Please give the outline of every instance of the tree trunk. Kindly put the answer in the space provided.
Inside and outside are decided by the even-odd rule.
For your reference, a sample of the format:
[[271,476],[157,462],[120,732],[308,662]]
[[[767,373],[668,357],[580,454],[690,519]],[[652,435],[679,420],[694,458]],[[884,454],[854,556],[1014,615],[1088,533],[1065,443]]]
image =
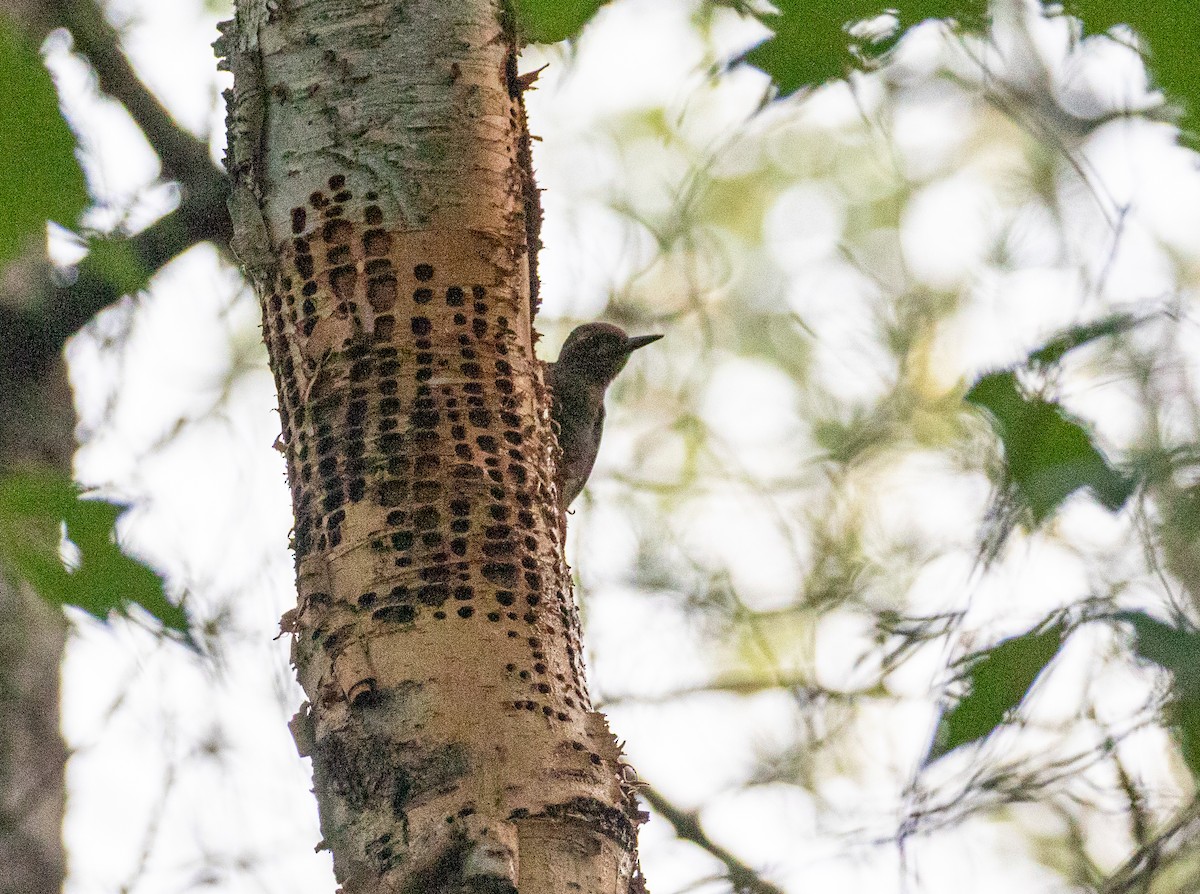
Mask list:
[[65,868],[61,831],[64,809],[64,769],[66,754],[59,728],[59,668],[66,630],[60,613],[23,587],[15,587],[0,573],[0,731],[0,846],[0,894],[55,894],[61,890]]
[[555,448],[541,366],[533,351],[532,261],[540,214],[533,185],[514,32],[507,8],[488,0],[317,0],[279,4],[243,0],[218,46],[234,75],[229,118],[234,245],[263,301],[265,335],[276,380],[294,509],[298,606],[283,619],[307,701],[292,724],[301,753],[311,754],[323,835],[345,892],[625,892],[642,888],[636,855],[638,813],[616,742],[588,697],[554,475]]
[[[119,240],[120,251],[129,263],[118,272],[91,256],[76,269],[74,281],[64,284],[46,260],[43,240],[36,240],[21,258],[6,265],[0,280],[0,474],[28,467],[41,471],[49,468],[69,478],[75,446],[75,414],[63,356],[63,344],[95,313],[120,297],[124,289],[117,279],[135,265],[148,277],[195,242],[212,239],[223,248],[230,231],[224,208],[225,180],[209,160],[206,144],[181,130],[138,78],[121,52],[116,32],[91,0],[6,0],[6,27],[16,27],[32,45],[38,45],[53,28],[69,28],[77,49],[92,66],[101,89],[124,106],[160,155],[164,173],[179,181],[184,195],[178,208],[138,234]],[[61,827],[65,805],[64,770],[67,752],[59,727],[60,662],[67,634],[63,616],[25,586],[14,586],[6,569],[0,567],[0,894],[50,894],[61,891],[65,870]]]
[[[61,827],[64,813],[64,772],[66,750],[59,727],[60,665],[66,632],[62,613],[46,604],[25,586],[15,584],[6,569],[0,567],[0,894],[53,894],[61,890],[65,869]],[[34,312],[25,306],[44,264],[32,262],[11,265],[0,287],[0,473],[18,471],[25,467],[52,468],[68,476],[75,444],[73,406],[61,355],[39,351],[20,322]],[[0,538],[12,533],[0,530]]]

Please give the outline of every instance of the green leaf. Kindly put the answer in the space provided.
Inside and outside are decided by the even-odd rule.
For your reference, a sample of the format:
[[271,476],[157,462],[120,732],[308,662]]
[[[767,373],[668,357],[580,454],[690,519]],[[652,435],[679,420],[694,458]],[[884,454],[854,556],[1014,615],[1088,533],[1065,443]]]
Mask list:
[[1136,480],[1115,470],[1094,443],[1088,430],[1055,402],[1025,395],[1013,370],[983,375],[966,394],[966,400],[986,411],[1004,449],[1008,476],[1022,502],[1031,512],[1035,524],[1040,523],[1058,508],[1066,498],[1081,488],[1088,488],[1109,510],[1118,511],[1136,487]]
[[771,77],[781,96],[787,96],[805,87],[814,87],[846,75],[853,66],[847,23],[863,16],[866,4],[853,0],[842,7],[832,3],[811,3],[800,0],[779,0],[775,3],[780,13],[762,17],[762,22],[773,31],[773,36],[754,47],[739,60],[755,66]]
[[[902,0],[898,2],[873,2],[869,0],[846,0],[840,3],[805,0],[773,0],[778,13],[761,15],[759,20],[773,31],[773,36],[752,49],[740,59],[762,70],[772,78],[782,96],[787,96],[804,87],[816,87],[828,81],[843,77],[852,69],[862,67],[864,62],[882,55],[893,46],[907,29],[926,20],[956,18],[962,25],[981,28],[986,20],[986,0]],[[860,39],[851,34],[851,25],[877,18],[886,13],[896,15],[899,28],[878,39]]]
[[1101,338],[1116,335],[1130,330],[1154,318],[1155,315],[1139,315],[1123,312],[1113,314],[1090,323],[1068,328],[1028,355],[1029,364],[1035,366],[1050,366],[1058,363],[1070,351]]
[[516,0],[515,9],[520,32],[530,43],[554,43],[576,37],[584,26],[608,0]]
[[1135,651],[1142,658],[1158,665],[1173,675],[1173,688],[1166,709],[1166,719],[1175,730],[1184,759],[1196,780],[1200,782],[1200,632],[1194,629],[1175,627],[1155,619],[1141,612],[1130,611],[1117,614],[1117,619],[1131,623],[1136,634]]
[[1083,22],[1086,34],[1104,34],[1120,23],[1130,26],[1142,39],[1142,49],[1154,82],[1169,98],[1183,103],[1184,113],[1180,121],[1187,143],[1197,146],[1197,135],[1200,131],[1200,54],[1195,50],[1200,44],[1200,18],[1193,0],[1145,0],[1135,3],[1124,0],[1072,0],[1065,9]]
[[[50,472],[5,475],[0,482],[0,567],[28,583],[43,599],[58,605],[73,605],[104,621],[113,613],[127,614],[131,606],[138,605],[166,627],[188,638],[188,619],[182,608],[167,599],[161,578],[144,564],[124,554],[116,542],[115,525],[128,506],[99,499],[81,498],[77,487],[65,476]],[[64,528],[68,542],[73,545],[77,558],[65,565],[60,554],[61,535]]]
[[942,715],[930,749],[924,761],[926,765],[962,746],[985,738],[1004,722],[1005,718],[1026,696],[1035,681],[1057,654],[1062,644],[1064,630],[1060,621],[1006,640],[994,647],[974,654],[966,659],[967,669],[965,677],[969,687],[967,695]]
[[0,205],[5,210],[0,216],[0,265],[13,258],[23,249],[30,237],[44,231],[48,219],[69,227],[74,226],[88,199],[84,176],[74,154],[75,140],[60,112],[54,85],[37,52],[24,44],[6,20],[0,17],[0,69],[4,74],[4,85],[0,94]]
[[[773,79],[782,96],[841,77],[887,52],[914,26],[930,19],[953,22],[968,31],[983,32],[987,26],[987,0],[900,0],[890,3],[849,0],[839,3],[804,0],[774,0],[778,13],[758,16],[774,35],[738,59],[760,68]],[[1087,34],[1105,34],[1118,25],[1127,25],[1139,34],[1152,78],[1168,97],[1184,105],[1180,124],[1187,144],[1196,146],[1200,137],[1200,52],[1200,16],[1196,13],[1195,0],[1147,0],[1135,4],[1126,0],[1069,0],[1064,11],[1080,19]],[[891,34],[876,40],[858,40],[851,35],[849,25],[875,18],[886,12],[896,16],[898,26]]]
[[88,242],[88,253],[81,266],[81,271],[85,269],[97,276],[120,294],[132,295],[147,288],[151,273],[134,253],[129,240],[124,238],[108,239],[98,238]]

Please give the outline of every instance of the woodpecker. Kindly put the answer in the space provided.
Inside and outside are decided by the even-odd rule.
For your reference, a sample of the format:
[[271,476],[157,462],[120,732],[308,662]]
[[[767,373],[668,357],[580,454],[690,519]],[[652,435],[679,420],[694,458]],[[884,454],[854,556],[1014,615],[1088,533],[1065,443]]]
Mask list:
[[607,387],[623,368],[632,352],[662,338],[660,334],[630,337],[619,327],[605,323],[595,322],[582,325],[572,331],[563,345],[557,361],[547,364],[546,381],[552,392],[552,416],[562,454],[558,477],[560,506],[565,511],[582,490],[590,474],[598,452],[605,415],[604,400]]

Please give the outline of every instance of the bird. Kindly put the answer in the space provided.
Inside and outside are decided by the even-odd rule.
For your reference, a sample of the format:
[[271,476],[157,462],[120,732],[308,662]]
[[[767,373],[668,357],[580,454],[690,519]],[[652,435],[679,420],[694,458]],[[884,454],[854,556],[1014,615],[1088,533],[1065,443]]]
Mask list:
[[568,336],[561,349],[557,360],[546,365],[546,382],[552,393],[552,418],[562,455],[558,471],[559,506],[564,512],[581,492],[591,472],[598,452],[605,416],[604,399],[607,387],[626,364],[631,352],[663,338],[661,334],[630,337],[618,326],[601,322],[593,322],[578,326]]

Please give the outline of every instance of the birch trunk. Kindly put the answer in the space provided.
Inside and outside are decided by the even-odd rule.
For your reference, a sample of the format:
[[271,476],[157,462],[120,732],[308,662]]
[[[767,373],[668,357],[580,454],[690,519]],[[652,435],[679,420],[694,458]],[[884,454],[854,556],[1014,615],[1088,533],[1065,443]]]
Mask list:
[[234,76],[229,122],[235,247],[262,298],[265,336],[276,378],[294,510],[298,605],[283,618],[307,701],[292,723],[300,752],[311,755],[322,830],[344,892],[625,892],[643,889],[636,856],[638,812],[617,744],[589,698],[554,480],[555,448],[541,366],[533,352],[538,208],[532,177],[514,31],[505,5],[484,0],[241,0],[218,46]]

